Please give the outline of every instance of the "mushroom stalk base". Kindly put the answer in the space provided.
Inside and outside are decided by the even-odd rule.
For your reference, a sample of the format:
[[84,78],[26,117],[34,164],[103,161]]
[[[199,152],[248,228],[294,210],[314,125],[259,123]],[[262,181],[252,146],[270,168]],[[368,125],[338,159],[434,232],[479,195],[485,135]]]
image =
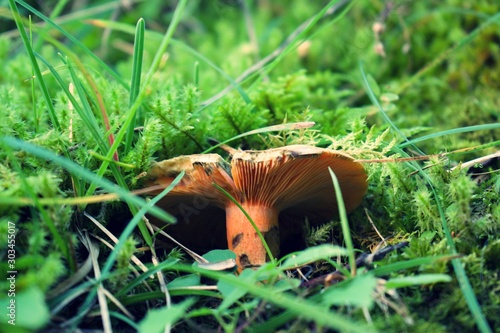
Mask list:
[[[248,219],[238,206],[232,204],[226,208],[226,223],[228,248],[236,253],[236,259],[239,271],[248,268],[257,267],[263,264],[270,259],[267,254],[264,246],[258,234]],[[260,205],[252,204],[240,204],[252,219],[263,236],[271,251],[274,257],[279,254],[279,227],[278,218],[279,214],[278,210]]]

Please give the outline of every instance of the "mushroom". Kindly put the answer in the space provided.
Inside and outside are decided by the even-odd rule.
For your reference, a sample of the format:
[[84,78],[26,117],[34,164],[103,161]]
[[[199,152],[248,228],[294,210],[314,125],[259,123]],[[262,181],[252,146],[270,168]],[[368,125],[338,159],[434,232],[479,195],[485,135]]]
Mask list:
[[[362,165],[343,152],[303,145],[295,145],[261,151],[237,151],[232,154],[230,165],[216,154],[182,156],[156,163],[149,173],[150,185],[157,185],[161,188],[167,187],[181,171],[185,170],[185,177],[157,205],[185,220],[181,233],[188,232],[194,243],[200,243],[206,238],[210,239],[224,229],[216,227],[216,221],[211,221],[210,214],[204,214],[204,209],[217,208],[225,213],[227,247],[236,254],[236,259],[239,270],[250,267],[257,267],[269,260],[265,249],[257,233],[241,209],[225,194],[213,185],[216,184],[232,196],[250,216],[268,244],[273,256],[278,256],[280,249],[280,234],[293,234],[290,216],[303,217],[326,220],[338,215],[337,201],[328,167],[332,169],[338,178],[347,212],[353,211],[360,203],[367,189],[367,175]],[[204,221],[214,229],[214,236],[210,231],[196,235],[197,231],[189,227],[195,219]]]

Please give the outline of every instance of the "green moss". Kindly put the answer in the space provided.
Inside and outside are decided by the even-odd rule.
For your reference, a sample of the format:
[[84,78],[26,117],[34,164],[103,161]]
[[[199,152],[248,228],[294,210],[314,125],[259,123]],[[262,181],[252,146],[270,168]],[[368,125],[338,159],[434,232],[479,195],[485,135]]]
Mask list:
[[[322,9],[320,2],[296,1],[246,2],[256,36],[258,49],[250,40],[241,3],[190,1],[163,61],[148,86],[138,114],[130,149],[121,141],[114,158],[128,165],[105,169],[102,177],[128,188],[141,187],[140,178],[154,160],[202,152],[210,147],[209,138],[223,141],[257,128],[298,121],[316,121],[314,129],[266,133],[232,141],[230,145],[244,149],[262,149],[290,144],[310,144],[344,151],[359,159],[381,159],[437,153],[491,143],[500,137],[499,129],[453,134],[433,138],[399,150],[399,144],[405,141],[370,102],[360,80],[360,62],[389,119],[409,140],[445,130],[499,122],[499,66],[498,27],[492,24],[475,36],[470,44],[461,46],[475,29],[500,11],[500,7],[487,0],[471,2],[448,0],[436,6],[426,2],[401,2],[389,9],[386,2],[354,3],[345,16],[328,16],[313,24],[293,44],[305,42],[299,52],[293,47],[257,69],[231,89],[211,99],[255,63],[279,47],[291,32]],[[481,310],[491,327],[499,327],[498,269],[500,216],[498,164],[494,159],[473,170],[450,170],[454,165],[498,151],[498,145],[424,162],[365,163],[370,187],[361,207],[349,217],[356,247],[365,252],[381,243],[368,220],[368,214],[382,236],[392,243],[409,240],[409,247],[373,265],[377,267],[397,262],[451,254],[440,207]],[[45,30],[70,48],[55,47],[35,28],[33,32],[38,55],[55,67],[63,82],[58,82],[48,70],[39,78],[32,78],[32,67],[19,39],[0,38],[0,136],[14,137],[49,150],[97,174],[104,161],[99,155],[106,155],[129,113],[130,93],[127,87],[107,73],[114,70],[126,84],[131,80],[133,67],[130,51],[134,35],[113,29],[107,41],[101,28],[69,19],[62,27],[83,44],[78,46],[56,30]],[[1,271],[6,272],[5,254],[9,222],[15,223],[20,289],[36,285],[47,293],[55,289],[61,280],[72,278],[88,254],[77,235],[84,230],[102,234],[81,212],[90,212],[118,236],[136,210],[116,202],[91,206],[82,201],[76,207],[63,204],[61,200],[85,194],[91,185],[48,160],[0,148],[0,235]],[[389,277],[437,273],[455,277],[452,283],[412,286],[397,291],[414,322],[390,309],[376,308],[369,310],[375,326],[382,331],[412,331],[416,332],[477,331],[477,323],[471,314],[450,262],[443,260],[389,273]],[[259,301],[251,295],[227,309],[220,309],[219,295],[187,292],[178,297],[196,297],[199,301],[185,317],[194,325],[254,328],[246,321],[272,322],[280,311],[267,303],[253,315]],[[146,242],[139,231],[125,242],[112,275],[104,277],[105,286],[139,318],[147,314],[147,306],[159,302],[158,282],[147,279],[148,287],[138,283],[131,287],[130,255]],[[160,43],[153,31],[163,33],[172,18],[172,3],[143,2],[119,14],[118,21],[133,28],[140,16],[147,22],[143,68],[145,74]],[[309,232],[309,244],[342,239],[336,220]],[[378,37],[384,48],[385,58],[373,51],[377,41],[371,27],[382,20],[386,28]],[[282,329],[322,331],[321,325],[299,320],[290,326],[281,325]],[[286,293],[307,301],[322,294],[305,288],[289,289]],[[178,251],[156,250],[161,260],[189,259]],[[74,78],[57,53],[74,64],[77,58],[89,76],[76,66]],[[364,321],[360,309],[347,310],[341,307],[330,310]],[[56,129],[50,121],[48,102],[53,106],[62,129]],[[104,60],[105,68],[81,50],[85,45]],[[72,94],[76,102],[72,106],[65,89],[72,85],[83,87]],[[59,201],[36,206],[28,204],[32,197]],[[102,245],[98,263],[102,265],[111,252]],[[84,304],[77,298],[63,313],[73,318],[72,307]],[[174,269],[164,273],[172,280],[184,274]],[[325,275],[333,268],[324,265],[312,274]],[[50,97],[46,101],[39,88],[43,79]],[[54,236],[58,235],[70,251],[65,255]],[[99,320],[86,322],[88,328],[101,328]],[[2,278],[0,288],[2,295],[8,286]],[[114,320],[114,328],[122,329],[125,324]],[[245,282],[251,285],[261,285],[257,278]],[[271,267],[266,274],[276,277],[277,271]],[[69,300],[69,291],[56,301]],[[150,256],[140,256],[147,265]],[[442,55],[443,62],[431,64]]]

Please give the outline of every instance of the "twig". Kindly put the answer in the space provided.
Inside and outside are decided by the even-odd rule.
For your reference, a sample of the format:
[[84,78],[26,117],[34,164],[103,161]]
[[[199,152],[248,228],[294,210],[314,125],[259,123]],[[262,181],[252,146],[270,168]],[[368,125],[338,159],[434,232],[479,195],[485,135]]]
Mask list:
[[382,241],[385,246],[387,246],[387,243],[385,239],[380,233],[372,220],[369,214],[368,209],[364,208],[365,213],[372,227],[375,231],[379,237]]
[[260,303],[249,318],[235,329],[234,333],[240,333],[244,331],[250,324],[254,322],[258,315],[260,315],[265,309],[266,304],[267,306],[267,302],[263,301],[260,302]]
[[126,316],[132,320],[135,320],[135,318],[126,308],[109,290],[105,289],[103,289],[103,291],[106,297],[120,309]]
[[[362,253],[356,260],[356,266],[359,267],[370,265],[374,261],[379,260],[383,258],[389,253],[400,249],[405,247],[409,245],[409,242],[405,241],[392,246],[388,246],[374,253]],[[301,286],[306,287],[312,287],[321,284],[329,283],[330,285],[332,281],[339,281],[344,279],[344,276],[340,270],[336,270],[336,271],[302,283]],[[343,267],[347,270],[351,267],[347,264]]]
[[473,166],[476,164],[481,164],[485,162],[487,162],[493,159],[494,158],[500,158],[500,150],[492,154],[477,158],[453,167],[450,171],[452,171],[457,168],[468,168]]
[[[103,326],[104,333],[111,333],[112,329],[110,317],[105,294],[104,293],[104,288],[102,282],[99,282],[97,291],[97,295],[100,308],[100,312]],[[83,239],[85,240],[84,244],[86,244],[92,260],[94,271],[95,280],[99,280],[101,278],[101,274],[99,264],[97,259],[99,254],[99,247],[94,244],[90,239],[86,232]]]
[[[161,291],[165,294],[166,306],[167,308],[171,307],[171,298],[167,287],[166,286],[165,277],[160,269],[157,273],[158,281],[159,279]],[[153,237],[153,245],[151,248],[152,258],[152,262],[155,267],[158,266],[159,262],[156,253],[154,246],[155,237],[154,239]],[[149,220],[145,219],[145,223],[148,229],[150,230],[151,234],[155,234],[152,226]],[[165,332],[170,332],[170,325],[165,326]]]

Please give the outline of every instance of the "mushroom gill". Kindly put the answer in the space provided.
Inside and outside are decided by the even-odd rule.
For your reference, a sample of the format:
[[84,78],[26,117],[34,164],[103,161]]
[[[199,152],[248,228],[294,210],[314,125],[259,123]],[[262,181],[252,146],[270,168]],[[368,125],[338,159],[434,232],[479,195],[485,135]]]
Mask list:
[[[338,215],[337,201],[328,169],[330,167],[338,178],[347,212],[354,210],[360,203],[367,189],[367,177],[363,166],[345,153],[304,145],[296,145],[260,151],[238,151],[233,154],[230,166],[230,173],[227,163],[217,154],[183,156],[157,163],[149,174],[153,184],[167,187],[181,170],[186,170],[185,178],[158,204],[168,211],[175,214],[181,205],[192,205],[197,197],[202,198],[206,209],[210,206],[224,209],[226,216],[226,235],[228,248],[236,253],[239,270],[249,267],[258,267],[270,259],[256,231],[240,208],[212,184],[217,184],[234,197],[253,221],[266,240],[273,256],[279,255],[280,243],[279,216],[282,211],[303,217],[310,216],[328,219]],[[190,230],[194,236],[196,230]]]

